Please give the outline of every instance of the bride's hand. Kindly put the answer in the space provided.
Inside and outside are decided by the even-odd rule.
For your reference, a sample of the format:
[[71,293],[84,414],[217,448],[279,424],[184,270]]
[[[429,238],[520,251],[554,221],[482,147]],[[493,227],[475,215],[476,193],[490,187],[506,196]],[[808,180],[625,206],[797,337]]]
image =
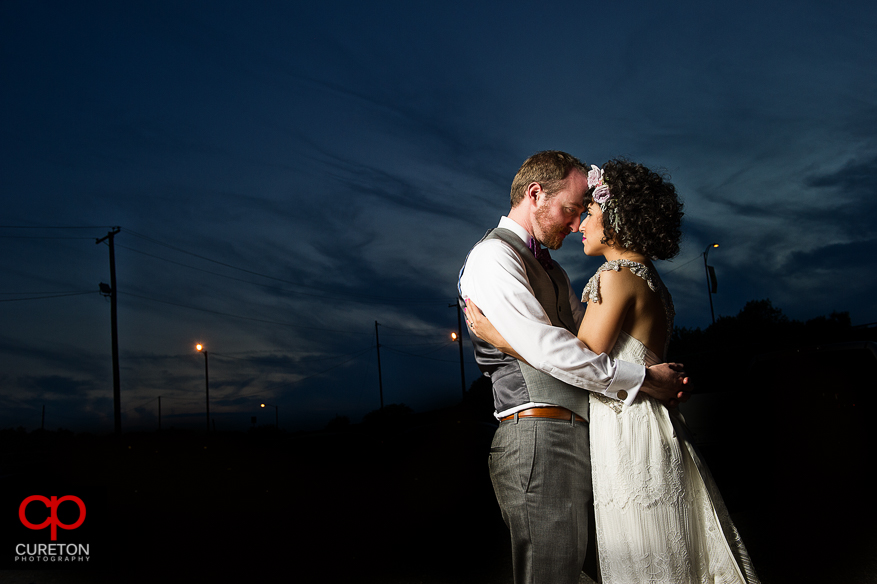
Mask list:
[[505,339],[496,329],[491,322],[474,303],[471,299],[466,299],[466,308],[464,312],[469,329],[479,338],[492,345],[502,352],[513,356],[520,359],[520,357],[509,345]]
[[466,322],[472,332],[479,338],[488,342],[492,342],[490,338],[484,337],[496,331],[492,324],[472,300],[467,298],[465,301],[466,307],[463,309]]

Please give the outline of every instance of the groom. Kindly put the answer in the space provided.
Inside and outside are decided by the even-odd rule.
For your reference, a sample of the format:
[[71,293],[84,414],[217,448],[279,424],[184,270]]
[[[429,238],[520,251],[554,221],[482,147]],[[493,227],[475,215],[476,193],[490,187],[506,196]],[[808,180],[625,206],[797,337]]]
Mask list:
[[588,424],[588,391],[593,391],[630,404],[641,391],[666,403],[688,397],[682,393],[684,375],[667,363],[649,368],[593,354],[575,336],[585,310],[563,269],[541,248],[558,249],[566,236],[578,230],[587,186],[587,169],[578,159],[562,151],[539,152],[525,161],[511,184],[511,211],[471,251],[461,271],[458,287],[460,304],[470,299],[490,320],[520,359],[505,354],[470,333],[480,370],[492,379],[495,415],[500,422],[490,450],[489,467],[496,496],[511,536],[515,584],[577,584],[584,560],[588,537],[588,513],[592,498]]

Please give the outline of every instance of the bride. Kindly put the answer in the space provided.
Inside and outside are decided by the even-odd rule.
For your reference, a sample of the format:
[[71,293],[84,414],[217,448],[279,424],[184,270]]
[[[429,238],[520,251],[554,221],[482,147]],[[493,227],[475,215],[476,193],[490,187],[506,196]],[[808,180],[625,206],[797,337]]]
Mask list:
[[[682,416],[641,392],[630,406],[591,392],[590,397],[591,458],[599,561],[603,584],[678,583],[750,584],[759,582],[748,555],[711,476],[692,444]],[[577,336],[593,351],[646,366],[664,362],[674,318],[673,303],[651,260],[673,258],[679,251],[682,205],[672,184],[642,165],[623,160],[612,160],[600,168],[593,165],[588,175],[587,214],[580,227],[585,254],[607,259],[586,285],[582,299],[588,306]],[[504,339],[473,304],[466,314],[476,334],[506,353],[512,353]]]

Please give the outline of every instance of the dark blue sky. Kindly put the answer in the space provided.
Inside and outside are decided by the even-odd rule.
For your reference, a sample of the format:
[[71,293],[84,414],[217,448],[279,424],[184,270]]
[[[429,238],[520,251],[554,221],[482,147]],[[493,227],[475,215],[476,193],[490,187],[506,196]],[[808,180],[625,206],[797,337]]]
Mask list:
[[[686,203],[685,238],[680,257],[660,267],[675,298],[678,325],[703,328],[710,321],[701,253],[712,240],[722,245],[709,254],[719,278],[716,315],[734,315],[751,299],[768,298],[793,319],[849,310],[854,324],[875,322],[877,138],[876,9],[868,2],[849,3],[840,11],[817,2],[683,3],[444,2],[430,7],[404,2],[324,4],[195,2],[73,3],[8,0],[0,4],[0,185],[4,202],[0,223],[0,426],[39,427],[41,406],[46,404],[48,428],[107,430],[112,426],[109,306],[96,287],[109,279],[108,248],[93,241],[120,225],[116,240],[124,429],[156,427],[157,398],[162,395],[163,425],[203,424],[203,358],[192,349],[199,340],[210,350],[211,408],[219,428],[246,428],[251,415],[273,422],[258,402],[279,403],[282,426],[321,427],[338,413],[356,419],[379,406],[374,321],[380,322],[384,400],[423,409],[452,403],[460,394],[457,348],[446,337],[457,325],[452,303],[457,270],[470,246],[507,210],[509,184],[520,162],[537,150],[562,148],[593,164],[621,155],[669,172]],[[571,240],[557,255],[579,288],[599,264]],[[476,377],[467,346],[467,383]],[[88,294],[25,300],[21,298],[80,292]]]

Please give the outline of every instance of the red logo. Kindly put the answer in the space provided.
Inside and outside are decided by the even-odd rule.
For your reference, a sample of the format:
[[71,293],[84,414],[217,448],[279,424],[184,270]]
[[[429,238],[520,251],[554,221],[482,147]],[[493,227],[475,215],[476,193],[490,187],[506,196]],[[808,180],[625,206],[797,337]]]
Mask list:
[[[72,530],[81,526],[84,521],[86,514],[85,506],[83,502],[79,497],[73,496],[64,496],[60,498],[52,495],[51,499],[43,496],[36,495],[25,498],[22,502],[19,508],[19,517],[23,525],[32,530],[39,530],[51,525],[51,541],[56,541],[57,537],[57,527],[67,530]],[[50,516],[43,522],[37,525],[29,522],[24,514],[28,504],[33,501],[41,501],[50,511]],[[63,501],[72,501],[76,503],[80,512],[78,520],[72,524],[66,524],[59,522],[57,515],[57,508]]]

